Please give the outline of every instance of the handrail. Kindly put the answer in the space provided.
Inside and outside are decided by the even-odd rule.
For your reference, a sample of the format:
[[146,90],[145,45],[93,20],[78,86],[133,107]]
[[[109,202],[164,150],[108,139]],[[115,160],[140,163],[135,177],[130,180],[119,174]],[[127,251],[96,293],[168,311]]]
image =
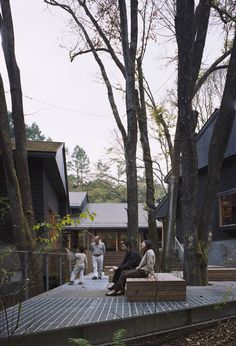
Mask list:
[[179,242],[177,238],[175,236],[175,243],[174,248],[175,246],[175,252],[177,255],[180,261],[181,260],[183,263],[184,259],[184,249],[183,245]]
[[51,252],[47,252],[33,251],[19,250],[15,250],[11,252],[20,253],[28,253],[33,254],[48,255],[62,255],[67,256],[67,254],[66,253],[62,253],[56,252],[57,253]]

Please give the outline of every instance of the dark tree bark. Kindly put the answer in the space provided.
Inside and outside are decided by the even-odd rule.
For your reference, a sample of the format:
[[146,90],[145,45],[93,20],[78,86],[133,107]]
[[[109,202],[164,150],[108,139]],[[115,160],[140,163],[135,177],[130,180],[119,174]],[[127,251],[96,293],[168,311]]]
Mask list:
[[[147,121],[146,106],[144,89],[143,80],[143,76],[141,56],[137,60],[138,79],[139,89],[140,106],[138,101],[137,103],[138,115],[138,122],[140,134],[140,139],[142,147],[143,153],[143,159],[145,167],[146,191],[146,201],[148,216],[148,235],[153,245],[156,254],[156,258],[159,259],[159,246],[157,229],[156,225],[155,208],[154,186],[153,173],[153,165],[152,161],[148,135]],[[160,263],[156,263],[157,268]],[[138,100],[138,91],[137,93],[137,102]]]
[[207,272],[208,254],[212,231],[212,219],[214,207],[214,203],[216,196],[224,154],[228,144],[228,140],[229,140],[236,114],[235,99],[236,101],[236,33],[235,35],[226,80],[223,96],[219,113],[216,120],[209,149],[208,162],[208,172],[207,181],[202,212],[199,219],[198,229],[201,248],[203,254],[201,264],[201,279],[203,283],[207,284],[208,280]]
[[196,114],[192,110],[192,99],[194,94],[194,90],[200,69],[208,25],[210,12],[210,1],[206,0],[201,0],[194,13],[194,1],[183,0],[177,0],[176,17],[176,31],[178,50],[178,115],[179,121],[182,156],[182,175],[183,195],[182,210],[185,252],[184,269],[184,274],[188,285],[197,285],[202,284],[201,279],[200,266],[202,254],[198,237],[197,226],[197,204],[198,182],[198,167],[196,143],[195,129],[196,123]]
[[164,240],[164,245],[162,259],[162,272],[170,272],[172,268],[172,259],[174,254],[175,232],[175,226],[177,207],[178,192],[179,188],[180,152],[180,147],[181,145],[179,135],[179,120],[177,123],[173,149],[170,153],[171,159],[171,170],[168,185],[168,202],[169,200],[168,209],[168,215],[166,228],[164,234],[165,239]]
[[130,1],[131,11],[130,43],[129,44],[128,25],[126,6],[126,2],[122,0],[119,0],[120,21],[120,25],[125,71],[126,93],[125,92],[126,102],[127,124],[127,141],[125,144],[125,155],[126,163],[127,183],[128,225],[128,236],[135,247],[137,248],[138,230],[138,203],[137,180],[136,156],[137,144],[137,123],[136,112],[135,89],[135,66],[137,46],[138,24],[137,18],[138,10],[138,1],[134,0]]
[[15,157],[17,177],[18,178],[24,212],[29,226],[32,229],[34,225],[34,216],[31,192],[31,187],[28,167],[27,144],[24,119],[23,108],[20,72],[16,60],[14,44],[14,34],[11,10],[9,0],[1,0],[2,20],[1,28],[2,42],[3,49],[9,78],[12,104],[12,113],[14,125],[15,139]]
[[[127,202],[128,206],[127,210],[128,218],[128,235],[135,247],[137,247],[138,231],[138,204],[137,181],[136,158],[137,136],[137,125],[135,95],[135,59],[136,59],[138,23],[137,19],[138,9],[138,1],[130,1],[130,38],[128,34],[128,24],[125,1],[119,1],[120,19],[120,28],[122,45],[123,51],[124,65],[122,64],[98,22],[92,14],[87,6],[85,1],[78,1],[79,5],[84,9],[86,15],[94,26],[105,46],[105,50],[95,47],[94,42],[89,35],[83,22],[80,18],[76,16],[76,12],[69,6],[55,0],[44,0],[47,4],[61,8],[70,14],[75,22],[82,31],[89,48],[84,52],[75,53],[72,59],[80,54],[89,52],[93,54],[96,62],[98,63],[102,76],[107,88],[108,96],[115,120],[122,136],[125,152],[127,183]],[[127,124],[127,132],[125,129],[120,118],[118,110],[116,105],[111,83],[106,72],[105,66],[97,53],[102,50],[108,52],[125,79],[126,87],[126,102]]]
[[1,157],[2,157],[7,185],[7,189],[9,201],[11,217],[13,228],[13,234],[15,245],[18,250],[27,250],[32,249],[34,244],[32,240],[31,233],[25,218],[24,214],[19,185],[15,169],[12,148],[11,140],[9,134],[9,129],[7,111],[4,89],[1,74],[0,76],[0,141]]

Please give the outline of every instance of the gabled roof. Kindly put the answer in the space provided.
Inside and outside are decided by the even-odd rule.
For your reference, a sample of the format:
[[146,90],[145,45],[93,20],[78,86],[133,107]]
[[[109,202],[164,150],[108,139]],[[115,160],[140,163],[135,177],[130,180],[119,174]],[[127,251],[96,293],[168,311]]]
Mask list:
[[[68,187],[67,176],[66,163],[65,150],[65,146],[63,142],[58,142],[36,141],[28,140],[27,143],[28,158],[40,158],[43,162],[44,167],[51,181],[58,193],[64,196],[68,199]],[[13,151],[15,148],[15,142],[13,139],[12,144]]]
[[168,194],[165,195],[165,196],[160,202],[157,206],[155,212],[156,217],[158,220],[162,219],[167,216],[168,212],[168,208],[169,204]]
[[[212,136],[213,131],[219,112],[217,108],[212,115],[204,125],[197,135],[197,143],[198,165],[198,169],[208,166],[208,155],[210,143]],[[224,158],[227,158],[231,156],[236,155],[236,115],[235,117],[233,126],[226,151],[225,150]],[[155,212],[157,219],[160,219],[167,215],[168,209],[168,193],[158,205]],[[168,178],[170,171],[167,176]]]
[[[61,146],[65,146],[63,142],[54,142],[42,141],[38,141],[28,140],[27,143],[27,149],[28,151],[37,152],[52,152],[56,153]],[[13,151],[15,148],[15,142],[13,139],[12,144]]]
[[[216,122],[219,111],[217,108],[212,115],[208,120],[203,127],[199,132],[197,136],[197,142],[198,164],[198,168],[200,169],[208,165],[208,157],[209,147],[213,132],[214,126]],[[226,151],[225,150],[224,158],[226,158],[236,154],[236,117],[235,117],[231,134]]]
[[[89,218],[85,219],[81,219],[79,224],[76,227],[77,229],[81,229],[85,228],[89,229],[96,228],[100,228],[104,229],[109,228],[123,228],[127,229],[127,203],[87,203],[83,210],[84,211],[88,209],[90,213],[97,213],[93,222]],[[147,216],[147,212],[143,208],[143,204],[139,202],[138,209],[139,223],[138,228],[148,228]],[[161,223],[157,221],[157,226],[161,228]],[[68,228],[76,228],[73,226],[71,227],[65,227]]]
[[70,207],[82,208],[86,202],[87,204],[88,202],[88,197],[87,192],[69,192],[69,197]]

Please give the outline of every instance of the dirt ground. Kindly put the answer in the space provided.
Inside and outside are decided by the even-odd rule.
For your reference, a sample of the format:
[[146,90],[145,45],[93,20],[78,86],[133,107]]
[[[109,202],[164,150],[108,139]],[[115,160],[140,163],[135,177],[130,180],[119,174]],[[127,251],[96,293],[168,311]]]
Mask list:
[[236,318],[226,320],[222,321],[213,323],[204,327],[199,328],[193,328],[183,331],[177,331],[169,333],[164,335],[154,336],[150,336],[146,338],[140,339],[133,342],[129,342],[129,346],[181,346],[208,346],[223,345],[236,346]]

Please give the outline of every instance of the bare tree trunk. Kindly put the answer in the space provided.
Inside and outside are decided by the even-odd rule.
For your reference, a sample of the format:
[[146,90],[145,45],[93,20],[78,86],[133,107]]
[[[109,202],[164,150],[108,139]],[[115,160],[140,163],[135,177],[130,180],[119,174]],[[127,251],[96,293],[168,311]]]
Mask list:
[[212,219],[214,207],[214,203],[216,196],[224,154],[227,147],[236,114],[235,99],[236,101],[236,34],[235,34],[231,56],[229,64],[224,92],[219,113],[216,120],[209,149],[208,162],[208,174],[203,207],[201,208],[202,212],[200,216],[198,227],[199,237],[201,241],[201,248],[203,255],[201,265],[201,279],[206,285],[208,281],[207,271],[208,253],[212,230]]
[[[156,258],[159,259],[159,246],[157,229],[156,225],[155,208],[154,186],[153,173],[153,167],[149,142],[148,136],[147,119],[145,98],[144,94],[143,77],[142,65],[141,58],[137,59],[138,76],[139,88],[140,102],[140,106],[138,100],[138,91],[137,94],[138,124],[139,124],[140,138],[141,143],[143,152],[143,159],[145,167],[146,191],[146,202],[148,214],[148,235],[153,245],[156,254]],[[156,270],[158,265],[156,261]]]
[[192,112],[192,102],[194,90],[200,69],[208,25],[210,12],[210,1],[206,0],[200,0],[196,10],[194,1],[182,0],[177,0],[177,4],[175,21],[178,50],[178,115],[180,127],[180,132],[182,156],[182,178],[183,194],[182,211],[183,227],[185,248],[184,273],[187,284],[192,285],[201,285],[200,265],[203,255],[198,237],[197,224],[197,208],[198,186],[198,165],[195,130],[196,123],[196,112]]
[[12,113],[14,125],[15,139],[16,144],[15,153],[16,170],[20,188],[23,208],[24,209],[24,213],[30,228],[32,229],[34,225],[34,216],[31,192],[31,187],[28,167],[27,144],[23,110],[22,95],[20,75],[20,71],[16,61],[14,45],[14,34],[11,10],[9,0],[1,0],[2,18],[3,18],[1,27],[2,43],[9,79],[11,91],[12,109]]
[[136,112],[135,89],[135,64],[137,45],[137,38],[138,24],[137,20],[138,2],[135,0],[131,0],[131,24],[130,45],[129,43],[127,14],[125,1],[119,0],[120,20],[121,24],[120,25],[122,42],[123,54],[125,66],[126,96],[127,127],[127,141],[125,144],[125,155],[126,163],[127,183],[128,225],[128,236],[135,247],[137,248],[138,230],[138,204],[137,181],[136,155],[137,143],[137,125]]
[[0,75],[0,144],[1,154],[3,162],[7,186],[11,217],[13,228],[13,235],[16,247],[19,250],[25,250],[32,249],[34,244],[31,235],[30,230],[24,216],[23,207],[21,199],[20,189],[15,169],[12,148],[11,140],[9,134],[9,129],[4,89],[2,79]]
[[164,241],[164,245],[162,259],[162,272],[170,272],[172,268],[172,262],[174,245],[175,231],[175,227],[177,207],[178,194],[179,186],[179,179],[180,157],[180,149],[179,126],[179,122],[177,122],[174,145],[174,149],[171,154],[171,167],[172,167],[169,180],[168,187],[168,199],[169,203],[168,206],[167,225],[164,236],[165,237]]

